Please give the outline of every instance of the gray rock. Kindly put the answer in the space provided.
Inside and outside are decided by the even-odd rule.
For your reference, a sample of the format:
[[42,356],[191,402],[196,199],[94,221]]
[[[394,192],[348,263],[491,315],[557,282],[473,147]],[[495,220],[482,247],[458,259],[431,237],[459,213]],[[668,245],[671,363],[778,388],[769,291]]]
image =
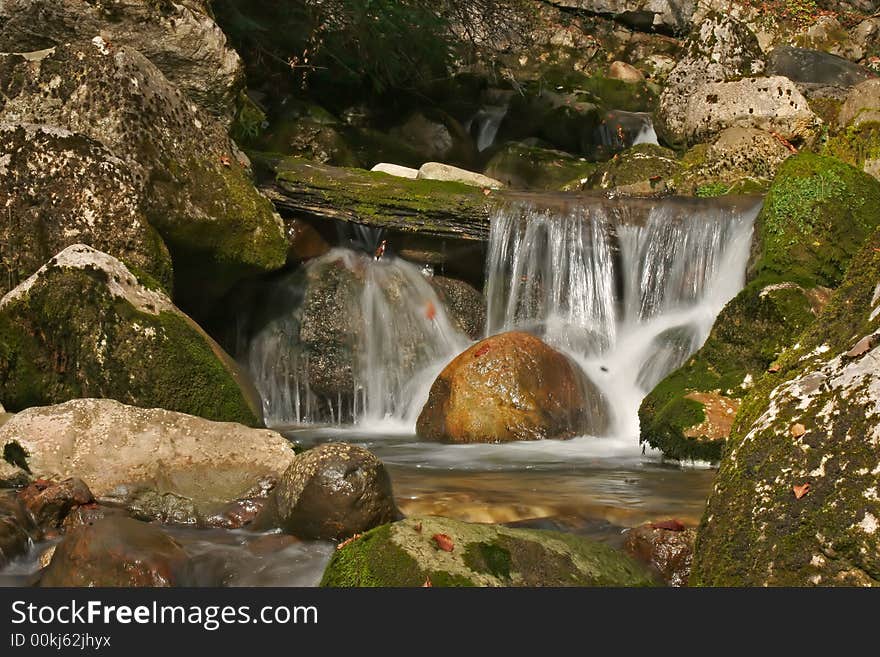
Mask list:
[[697,0],[550,0],[550,4],[563,8],[579,9],[590,13],[612,17],[637,29],[644,30],[658,30],[668,32],[680,32],[687,31],[691,24],[691,19],[698,4]]
[[501,189],[504,185],[499,181],[479,173],[469,171],[449,165],[436,162],[427,162],[420,167],[418,174],[418,179],[424,179],[463,183],[464,184],[479,187],[494,189]]
[[840,110],[838,117],[838,127],[857,126],[866,123],[880,121],[880,79],[872,79],[861,83],[851,89]]
[[813,85],[848,88],[875,76],[871,71],[848,60],[822,51],[783,45],[774,49],[768,57],[766,74],[786,77],[797,83],[804,83]]

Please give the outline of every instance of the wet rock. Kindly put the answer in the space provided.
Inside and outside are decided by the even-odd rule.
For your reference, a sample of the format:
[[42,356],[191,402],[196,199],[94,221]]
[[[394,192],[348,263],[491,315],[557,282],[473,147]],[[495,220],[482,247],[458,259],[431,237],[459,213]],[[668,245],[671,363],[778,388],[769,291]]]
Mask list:
[[356,167],[360,166],[360,162],[337,125],[305,119],[295,119],[274,126],[260,143],[261,147],[270,152],[288,155],[335,166]]
[[12,446],[22,454],[26,464],[35,477],[49,479],[81,478],[98,499],[122,494],[126,489],[136,491],[149,490],[182,498],[202,512],[207,512],[246,495],[262,478],[278,476],[293,459],[294,453],[288,441],[273,431],[249,429],[239,424],[213,422],[192,416],[159,409],[145,409],[127,406],[111,400],[82,399],[44,408],[31,408],[20,413],[0,430],[0,447],[3,451]]
[[626,532],[624,542],[624,551],[635,559],[648,564],[657,571],[668,585],[675,587],[687,586],[692,563],[694,542],[697,530],[682,528],[669,529],[649,523],[631,529]]
[[483,336],[486,318],[486,300],[482,293],[464,281],[443,276],[435,275],[430,280],[440,299],[444,304],[454,324],[473,341]]
[[41,587],[168,587],[178,585],[187,564],[187,556],[182,547],[158,527],[128,518],[106,517],[91,525],[78,527],[70,531],[57,547],[40,581]]
[[310,223],[301,219],[287,217],[284,221],[288,242],[288,262],[298,262],[319,257],[327,253],[331,247],[317,229]]
[[94,502],[89,504],[74,507],[65,518],[62,524],[63,531],[68,532],[75,528],[87,525],[92,525],[100,519],[110,516],[127,518],[131,516],[126,509],[119,507]]
[[505,185],[499,181],[481,174],[438,162],[427,162],[421,166],[418,172],[418,178],[423,179],[462,183],[467,185],[492,189],[499,189]]
[[255,425],[260,422],[259,403],[245,386],[236,365],[208,335],[173,305],[164,292],[139,279],[117,259],[84,245],[72,245],[51,259],[46,265],[0,300],[0,396],[14,411],[89,396],[114,398],[128,403],[192,413],[207,418]]
[[803,153],[786,160],[781,166],[756,222],[760,257],[753,263],[746,287],[722,309],[705,344],[683,366],[666,377],[644,398],[639,411],[642,440],[671,458],[719,461],[726,441],[730,411],[739,408],[747,394],[764,378],[776,378],[778,374],[764,374],[785,350],[798,342],[798,336],[813,323],[822,310],[829,289],[840,285],[851,259],[880,218],[874,209],[880,201],[880,183],[861,171],[834,159]]
[[584,159],[559,150],[545,148],[528,142],[510,142],[499,149],[488,162],[484,171],[485,175],[499,181],[508,187],[519,189],[544,189],[549,190],[560,189],[564,184],[586,177],[594,171],[596,165]]
[[77,135],[60,128],[48,126],[0,124],[0,196],[5,199],[3,211],[0,215],[0,238],[5,246],[0,257],[0,290],[3,294],[36,271],[56,253],[73,244],[85,243],[125,261],[154,278],[168,291],[172,286],[171,258],[162,240],[148,222],[139,205],[139,189],[127,165],[99,143],[82,135]]
[[432,111],[430,117],[420,112],[413,114],[400,126],[391,130],[391,136],[400,139],[416,151],[425,162],[435,160],[468,164],[472,163],[476,156],[476,148],[466,131],[455,119],[439,111]]
[[91,503],[94,499],[88,487],[81,479],[72,478],[58,482],[53,482],[45,480],[36,480],[20,492],[20,496],[26,507],[32,516],[41,527],[52,528],[60,527],[69,513],[77,507]]
[[559,532],[508,528],[498,525],[472,524],[445,518],[427,516],[408,519],[379,527],[354,540],[335,552],[324,573],[321,585],[327,587],[370,587],[541,586],[653,586],[652,577],[645,567],[606,545]]
[[[698,534],[691,583],[704,586],[879,586],[880,559],[880,470],[877,466],[878,409],[880,405],[880,385],[874,350],[858,358],[846,357],[855,339],[875,334],[880,328],[877,282],[880,277],[880,233],[875,232],[850,264],[847,276],[817,320],[780,356],[778,374],[764,376],[745,400],[733,430]],[[805,430],[796,438],[790,428],[799,423]]]
[[417,423],[417,433],[422,440],[456,443],[491,442],[568,438],[584,434],[599,434],[608,426],[607,410],[601,394],[575,364],[537,338],[526,333],[509,332],[482,340],[454,359],[436,379]]
[[16,557],[26,553],[32,543],[40,539],[40,531],[24,505],[14,490],[8,489],[4,490],[0,489],[0,569]]
[[113,47],[131,48],[142,53],[194,103],[227,122],[232,118],[236,99],[244,84],[243,65],[237,53],[229,47],[225,35],[213,20],[210,8],[204,0],[182,0],[178,2],[151,2],[147,0],[115,0],[112,4],[80,0],[9,0],[0,5],[0,52],[31,52],[99,36]]
[[581,189],[597,189],[612,190],[618,194],[647,196],[663,194],[669,191],[673,177],[679,172],[681,164],[676,159],[674,151],[652,144],[641,144],[632,147],[615,156],[612,160],[602,165],[591,175],[576,186]]
[[175,290],[177,297],[198,306],[221,294],[242,277],[282,267],[286,250],[282,224],[269,201],[253,188],[247,168],[237,159],[236,149],[220,123],[188,101],[147,58],[131,48],[114,46],[99,39],[59,46],[38,56],[0,55],[0,69],[4,70],[3,100],[0,104],[0,121],[56,125],[98,141],[128,165],[139,192],[141,208],[151,225],[159,231],[175,258]]
[[326,443],[298,455],[281,478],[274,492],[274,509],[277,521],[284,531],[302,539],[341,540],[397,519],[400,515],[394,501],[390,478],[381,461],[365,449],[343,443]]

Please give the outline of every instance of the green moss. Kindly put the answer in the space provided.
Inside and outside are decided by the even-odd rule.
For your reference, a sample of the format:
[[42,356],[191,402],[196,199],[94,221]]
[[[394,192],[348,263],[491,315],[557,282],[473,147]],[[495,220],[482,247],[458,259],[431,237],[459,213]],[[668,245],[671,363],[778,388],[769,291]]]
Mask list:
[[723,196],[729,193],[730,187],[728,184],[720,182],[713,183],[708,183],[698,186],[694,193],[695,197],[708,198]]
[[474,571],[488,573],[500,579],[510,580],[511,571],[511,555],[509,550],[496,543],[481,542],[468,545],[464,555],[464,563]]
[[165,311],[158,314],[140,311],[126,301],[111,296],[106,287],[106,272],[94,269],[64,269],[55,267],[46,272],[27,294],[7,304],[0,312],[0,395],[11,410],[17,410],[87,397],[110,398],[134,405],[179,411],[215,420],[234,421],[256,427],[260,423],[234,377],[217,355],[208,339],[184,315]]
[[238,142],[244,144],[250,144],[260,137],[263,131],[266,120],[266,116],[262,109],[251,99],[245,91],[241,91],[236,101],[236,108],[234,118],[230,130],[231,136]]
[[880,123],[874,122],[867,122],[856,126],[851,126],[828,139],[824,147],[823,154],[837,158],[862,170],[866,161],[880,159]]
[[508,144],[494,155],[486,166],[484,174],[496,179],[513,188],[528,189],[544,189],[549,190],[558,189],[570,181],[584,179],[596,170],[596,164],[560,151],[532,146],[522,143],[514,142]]

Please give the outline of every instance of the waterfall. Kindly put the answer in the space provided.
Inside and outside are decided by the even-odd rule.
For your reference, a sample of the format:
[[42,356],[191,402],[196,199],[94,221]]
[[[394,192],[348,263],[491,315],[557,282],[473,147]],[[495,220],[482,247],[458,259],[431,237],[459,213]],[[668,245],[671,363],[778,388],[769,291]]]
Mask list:
[[705,341],[720,310],[742,288],[750,249],[752,226],[758,209],[753,202],[746,207],[721,200],[706,201],[678,199],[649,200],[586,198],[562,209],[515,203],[498,210],[492,220],[487,266],[488,333],[517,329],[529,331],[572,356],[609,400],[614,418],[614,434],[631,439],[638,435],[637,408],[643,397],[667,374],[682,364]]
[[487,105],[479,110],[465,125],[465,129],[474,135],[478,151],[482,152],[494,144],[498,132],[501,124],[509,109],[508,105]]
[[[427,276],[417,266],[390,255],[377,261],[372,254],[337,247],[276,284],[267,304],[277,312],[253,333],[245,361],[263,400],[265,422],[271,426],[302,424],[389,424],[412,428],[432,382],[444,364],[467,346],[469,340],[453,327]],[[358,233],[351,242],[372,242]]]

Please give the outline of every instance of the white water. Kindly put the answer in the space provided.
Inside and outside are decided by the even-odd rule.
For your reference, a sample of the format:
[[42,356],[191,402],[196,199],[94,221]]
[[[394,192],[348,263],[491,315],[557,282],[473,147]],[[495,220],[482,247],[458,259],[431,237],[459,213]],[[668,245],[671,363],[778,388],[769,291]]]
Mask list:
[[608,113],[605,121],[599,127],[599,140],[601,144],[614,150],[620,150],[641,144],[659,144],[652,117],[650,113],[640,112],[629,112],[616,110]]
[[[290,290],[288,305],[280,315],[265,325],[252,339],[248,355],[248,366],[263,400],[265,422],[271,426],[302,424],[357,424],[363,427],[380,425],[383,430],[411,431],[433,380],[445,364],[468,345],[468,339],[452,326],[432,286],[416,266],[402,259],[387,257],[377,261],[369,254],[340,248],[307,263],[304,275],[293,276],[279,284],[282,290]],[[329,398],[316,393],[310,382],[313,355],[302,341],[302,335],[315,329],[304,325],[303,307],[307,302],[307,283],[311,275],[319,277],[331,267],[341,267],[350,273],[354,289],[337,289],[334,294],[343,295],[351,306],[346,313],[347,329],[350,339],[352,390]]]
[[501,124],[508,111],[508,105],[487,105],[479,110],[465,125],[465,129],[474,134],[478,151],[482,152],[494,144],[498,132]]
[[625,204],[594,198],[563,212],[517,204],[500,211],[493,217],[487,266],[488,330],[490,334],[515,329],[530,331],[572,356],[604,394],[613,417],[610,437],[634,447],[639,431],[637,412],[641,400],[664,376],[682,364],[705,340],[719,311],[742,288],[757,206],[744,212],[708,203],[659,200],[636,222]]

